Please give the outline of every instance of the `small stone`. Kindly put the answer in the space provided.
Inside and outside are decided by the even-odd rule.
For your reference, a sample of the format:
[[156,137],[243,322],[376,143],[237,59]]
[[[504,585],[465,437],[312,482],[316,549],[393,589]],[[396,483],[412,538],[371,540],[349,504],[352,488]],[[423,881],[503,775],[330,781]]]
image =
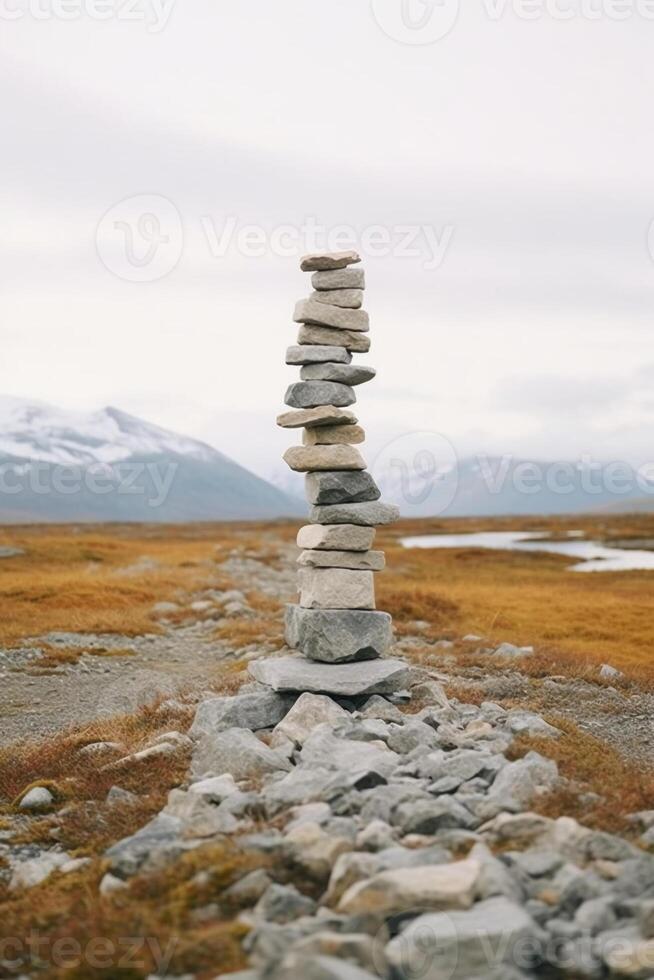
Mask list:
[[59,870],[69,862],[70,858],[66,853],[58,851],[48,851],[14,865],[10,885],[11,890],[19,888],[31,888],[46,880],[53,872]]
[[498,774],[488,794],[488,802],[500,806],[502,810],[515,813],[527,808],[534,797],[554,788],[558,781],[558,768],[556,762],[532,751],[522,758],[506,765]]
[[319,880],[327,880],[337,858],[342,854],[352,850],[352,844],[344,838],[327,833],[316,823],[305,823],[295,828],[286,835],[285,841],[286,849],[290,854],[294,863],[311,876]]
[[301,752],[301,764],[312,769],[323,768],[339,770],[338,781],[339,787],[344,774],[352,774],[356,778],[360,772],[374,773],[378,775],[375,783],[384,784],[379,776],[388,777],[400,762],[399,757],[380,741],[361,742],[339,737],[334,734],[328,724],[323,724],[314,730],[305,742]]
[[369,332],[369,315],[362,309],[347,309],[321,302],[317,302],[311,299],[302,299],[296,304],[293,318],[295,322],[323,327],[333,328],[357,332]]
[[293,428],[342,425],[353,424],[359,421],[351,410],[330,406],[321,406],[314,408],[283,413],[277,417],[277,425],[286,428]]
[[359,570],[379,571],[385,567],[385,559],[384,552],[380,551],[354,552],[348,551],[304,550],[296,561],[302,566],[328,568],[332,567]]
[[310,472],[305,479],[306,497],[310,504],[318,505],[361,502],[376,500],[381,496],[381,492],[370,473],[366,470],[357,472],[339,471]]
[[254,910],[254,915],[268,921],[283,924],[305,915],[310,916],[314,914],[316,909],[316,903],[303,895],[292,885],[286,886],[273,883],[268,888],[259,901]]
[[311,284],[315,290],[324,291],[342,289],[365,289],[365,273],[363,268],[347,268],[339,270],[318,271],[313,274],[311,278]]
[[296,538],[298,547],[309,550],[321,550],[354,551],[361,552],[369,550],[372,546],[376,532],[373,528],[349,524],[340,524],[326,525],[308,525],[301,527]]
[[363,290],[359,289],[337,289],[326,291],[316,291],[311,294],[310,300],[343,308],[358,309],[362,306],[363,298]]
[[201,796],[211,804],[219,805],[231,796],[239,792],[238,787],[232,775],[228,773],[218,776],[210,777],[191,784],[189,788],[189,792]]
[[303,381],[318,380],[330,381],[352,386],[363,384],[373,379],[376,375],[376,369],[362,365],[325,362],[309,364],[302,367],[300,374]]
[[[405,717],[397,707],[381,696],[375,695],[366,702],[361,710],[361,717],[365,719],[377,719],[400,724],[404,722]],[[386,614],[377,613],[377,615],[390,615]]]
[[192,771],[195,775],[230,773],[235,779],[257,778],[267,774],[291,770],[291,763],[281,755],[269,748],[247,729],[233,728],[222,732],[202,735],[193,756]]
[[384,821],[377,819],[370,822],[365,828],[361,830],[357,836],[356,843],[357,848],[361,848],[362,850],[375,852],[382,851],[395,845],[395,834],[392,828]]
[[342,697],[351,697],[378,694],[389,694],[404,689],[412,677],[412,670],[405,662],[395,659],[381,659],[339,665],[338,670],[330,663],[318,663],[298,655],[263,659],[251,662],[247,668],[255,679],[277,691],[322,693]]
[[54,804],[55,800],[54,796],[46,787],[40,786],[36,786],[29,790],[21,799],[19,805],[19,809],[36,812],[48,809]]
[[309,610],[297,605],[287,605],[286,610],[286,640],[291,649],[299,649],[310,659],[327,663],[343,663],[374,659],[383,656],[392,641],[392,621],[389,613],[363,610]]
[[107,872],[100,881],[99,888],[100,895],[107,896],[117,892],[123,890],[127,887],[127,882],[108,872]]
[[310,512],[310,519],[313,523],[322,524],[352,524],[364,526],[373,526],[390,524],[399,519],[400,513],[398,507],[380,502],[366,502],[362,503],[313,506]]
[[302,435],[303,444],[307,446],[345,444],[350,445],[363,443],[365,439],[365,431],[361,426],[353,424],[332,426],[328,425],[304,429]]
[[106,803],[111,806],[118,805],[134,805],[139,803],[139,796],[114,784],[109,790],[105,799]]
[[284,400],[290,407],[301,409],[330,405],[338,407],[346,407],[356,402],[356,395],[350,386],[332,381],[316,380],[312,381],[303,381],[292,383],[287,389]]
[[231,728],[241,728],[255,731],[273,727],[284,717],[291,705],[289,700],[271,692],[264,691],[258,694],[250,694],[212,698],[199,704],[189,734],[194,738],[206,733],[214,733]]
[[532,646],[520,647],[510,643],[504,642],[494,651],[493,656],[501,658],[514,659],[521,659],[533,655],[534,649]]
[[534,712],[526,711],[519,709],[514,709],[508,712],[506,720],[506,724],[508,728],[512,733],[517,735],[524,734],[532,736],[538,736],[558,738],[561,734],[560,730],[546,722],[541,716]]
[[375,609],[373,572],[336,568],[323,569],[301,568],[298,575],[300,600],[299,605],[306,609]]
[[330,698],[323,695],[303,693],[285,717],[275,728],[273,736],[284,735],[297,745],[302,746],[318,725],[329,724],[335,727],[340,723],[349,721],[349,713]]
[[529,970],[531,957],[538,959],[538,931],[532,919],[521,906],[503,897],[494,897],[478,903],[468,910],[418,916],[386,948],[386,955],[392,966],[400,971],[408,963],[423,964],[420,975],[422,980],[467,980],[471,978],[503,978],[507,980],[514,975],[509,972],[512,964],[517,963]]
[[476,886],[480,875],[481,867],[477,861],[464,860],[450,864],[411,868],[404,868],[380,873],[367,880],[354,885],[345,892],[338,905],[338,911],[352,915],[363,914],[390,915],[418,909],[425,910],[444,910],[469,909],[474,902]]
[[340,270],[345,268],[350,265],[359,263],[361,260],[360,255],[355,250],[348,250],[337,252],[320,252],[308,254],[302,257],[300,267],[302,271],[313,271]]
[[247,874],[224,892],[224,897],[240,905],[252,907],[257,903],[272,884],[272,881],[264,869],[260,868]]
[[370,337],[365,333],[342,329],[319,326],[312,324],[303,324],[298,333],[297,343],[301,345],[306,344],[342,346],[350,352],[363,353],[369,352],[371,344]]
[[341,346],[307,345],[292,345],[287,348],[285,361],[287,365],[318,365],[326,362],[331,363],[336,362],[347,366],[352,360],[352,354]]
[[329,446],[292,446],[285,452],[283,457],[288,466],[296,472],[304,472],[320,470],[363,470],[367,467],[364,459],[356,448],[346,445],[333,445]]
[[603,664],[600,669],[599,676],[603,679],[608,679],[613,680],[620,678],[624,676],[622,672],[616,668],[608,664]]

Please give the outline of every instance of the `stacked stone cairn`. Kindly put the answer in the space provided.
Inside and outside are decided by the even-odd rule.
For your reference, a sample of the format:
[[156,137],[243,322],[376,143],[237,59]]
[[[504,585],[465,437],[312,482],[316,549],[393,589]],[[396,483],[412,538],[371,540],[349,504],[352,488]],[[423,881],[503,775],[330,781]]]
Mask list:
[[[300,366],[300,381],[290,384],[284,400],[291,409],[276,420],[284,428],[303,430],[302,445],[289,448],[283,457],[292,470],[305,473],[306,493],[310,506],[310,524],[300,529],[296,543],[303,549],[299,557],[299,604],[288,605],[286,612],[286,637],[288,645],[311,661],[331,665],[353,665],[383,657],[392,641],[392,616],[375,609],[374,573],[384,568],[384,553],[372,549],[376,526],[390,523],[399,517],[398,508],[379,502],[380,492],[357,446],[366,439],[351,406],[356,402],[356,387],[375,378],[374,368],[352,363],[352,353],[366,353],[370,347],[368,314],[361,308],[365,283],[358,253],[352,252],[311,254],[302,259],[301,270],[312,273],[313,293],[297,303],[293,319],[300,324],[298,344],[287,349],[286,364]],[[375,672],[381,678],[388,662]],[[328,675],[324,690],[331,689]]]

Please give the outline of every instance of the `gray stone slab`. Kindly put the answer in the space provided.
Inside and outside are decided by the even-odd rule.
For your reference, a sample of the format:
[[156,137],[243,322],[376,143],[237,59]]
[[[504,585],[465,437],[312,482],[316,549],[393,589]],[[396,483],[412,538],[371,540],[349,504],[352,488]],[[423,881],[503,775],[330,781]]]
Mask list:
[[338,407],[346,407],[356,402],[356,395],[353,389],[348,385],[327,380],[312,380],[292,383],[287,389],[284,400],[286,404],[291,407],[300,409],[331,405]]
[[361,471],[335,471],[309,472],[305,479],[305,488],[307,500],[312,504],[319,505],[362,502],[377,500],[381,496],[381,492],[371,475],[367,470]]
[[317,524],[336,524],[343,523],[367,526],[374,526],[390,524],[399,519],[399,508],[378,501],[359,503],[312,506],[310,513],[310,520]]
[[365,431],[361,426],[353,424],[336,426],[322,426],[309,429],[305,428],[302,434],[303,444],[307,446],[318,445],[349,445],[360,444],[365,441]]
[[350,309],[359,309],[362,305],[364,292],[360,289],[350,289],[346,288],[326,291],[316,291],[310,295],[310,299],[315,302],[319,302]]
[[333,445],[319,446],[292,446],[284,453],[283,458],[289,467],[298,472],[349,470],[365,470],[366,462],[355,447],[347,445]]
[[374,584],[373,572],[340,568],[314,568],[304,567],[299,570],[298,577],[301,606],[308,609],[375,609]]
[[308,364],[303,366],[300,373],[301,379],[305,381],[318,380],[331,381],[353,386],[365,383],[373,379],[376,375],[375,369],[364,365],[328,362],[322,362]]
[[304,549],[344,550],[363,552],[371,549],[375,536],[375,529],[368,527],[343,524],[330,526],[329,525],[304,525],[299,531],[297,537],[297,546]]
[[286,428],[298,428],[305,427],[310,428],[318,426],[329,426],[351,424],[355,424],[358,420],[354,413],[350,410],[327,405],[309,409],[296,410],[283,413],[277,417],[277,425]]
[[286,365],[315,365],[325,362],[347,364],[351,362],[352,354],[343,347],[320,345],[305,345],[293,345],[288,347],[286,353]]
[[310,324],[358,332],[366,332],[370,329],[369,316],[364,310],[347,309],[332,305],[315,301],[311,299],[303,299],[296,302],[293,321],[304,324]]
[[360,255],[355,250],[347,250],[335,252],[320,252],[307,254],[301,258],[300,268],[304,271],[338,270],[343,269],[350,265],[359,263],[361,260]]
[[364,353],[369,351],[371,344],[370,337],[366,334],[353,331],[308,324],[303,324],[298,333],[297,341],[299,345],[326,345],[341,346],[352,352]]
[[363,268],[346,268],[338,270],[316,271],[311,278],[311,283],[314,289],[316,290],[361,289],[365,289],[365,272]]
[[381,659],[338,665],[314,662],[300,655],[261,659],[249,664],[248,670],[256,680],[269,686],[275,691],[320,693],[337,696],[351,697],[375,694],[390,694],[406,688],[412,680],[413,671],[404,661],[393,659]]
[[332,567],[376,571],[382,570],[385,566],[385,557],[383,551],[377,551],[325,550],[309,549],[302,552],[296,562],[302,566],[328,568]]
[[390,614],[383,612],[355,610],[309,610],[289,603],[286,608],[286,641],[292,649],[299,649],[311,660],[334,664],[376,659],[384,655],[392,642],[392,620]]

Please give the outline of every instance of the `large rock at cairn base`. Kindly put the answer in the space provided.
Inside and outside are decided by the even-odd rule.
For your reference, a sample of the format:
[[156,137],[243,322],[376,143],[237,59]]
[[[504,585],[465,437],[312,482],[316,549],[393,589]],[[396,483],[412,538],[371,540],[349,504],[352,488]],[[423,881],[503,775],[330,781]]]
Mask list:
[[375,609],[375,604],[373,572],[365,570],[356,570],[340,568],[321,568],[301,567],[298,574],[300,594],[300,606],[309,609]]
[[334,664],[375,659],[384,655],[392,642],[391,616],[385,612],[361,610],[312,610],[289,604],[286,608],[286,643],[293,649],[299,649],[311,660]]
[[351,524],[367,526],[373,526],[389,524],[399,519],[399,508],[394,505],[390,505],[375,501],[373,502],[337,504],[311,507],[310,520],[316,524]]
[[260,659],[249,664],[248,670],[255,679],[279,692],[306,692],[346,697],[365,696],[375,694],[390,694],[401,690],[410,685],[413,674],[412,669],[403,661],[392,659],[384,659],[336,665],[325,663],[317,663],[299,655]]
[[374,528],[346,524],[332,525],[304,525],[299,531],[297,537],[297,547],[310,550],[315,549],[364,552],[371,548],[376,533]]
[[368,471],[324,471],[322,472],[309,472],[305,480],[306,495],[310,504],[319,505],[362,502],[380,499],[381,491]]

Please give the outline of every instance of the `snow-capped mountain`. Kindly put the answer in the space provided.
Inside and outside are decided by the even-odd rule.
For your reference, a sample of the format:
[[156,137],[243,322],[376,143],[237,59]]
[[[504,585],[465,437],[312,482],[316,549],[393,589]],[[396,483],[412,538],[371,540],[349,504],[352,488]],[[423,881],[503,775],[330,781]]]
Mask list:
[[159,427],[110,406],[89,414],[66,411],[43,403],[0,396],[0,521],[173,521],[266,518],[295,515],[301,512],[301,502],[245,469],[209,445]]

